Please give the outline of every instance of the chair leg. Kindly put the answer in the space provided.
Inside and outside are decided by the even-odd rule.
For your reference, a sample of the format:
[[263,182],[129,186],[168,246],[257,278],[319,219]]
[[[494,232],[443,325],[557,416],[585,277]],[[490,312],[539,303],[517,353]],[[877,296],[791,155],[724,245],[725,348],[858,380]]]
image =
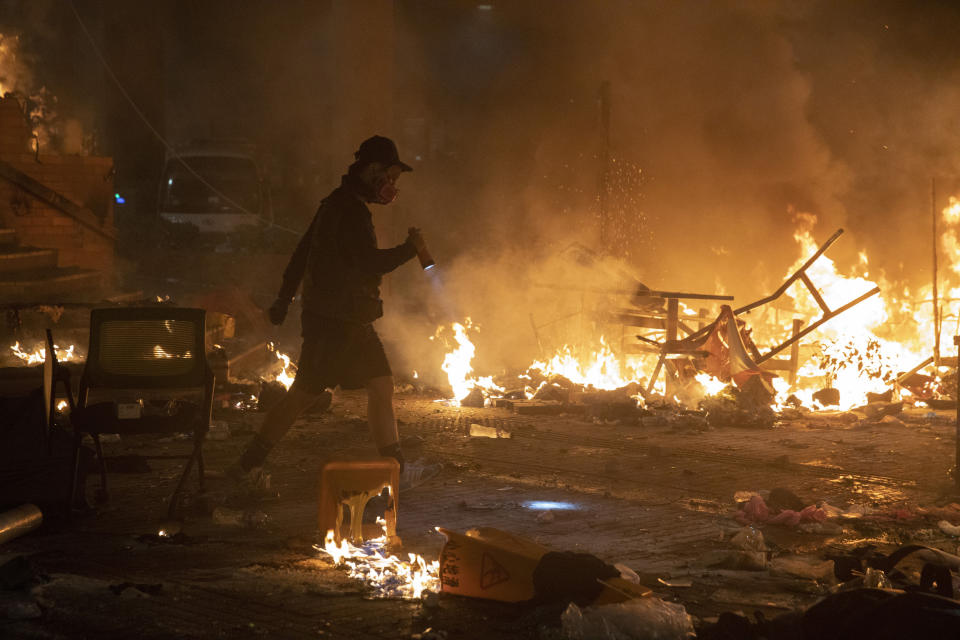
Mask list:
[[76,432],[74,436],[73,468],[73,472],[71,480],[68,507],[68,515],[77,504],[77,492],[79,483],[81,454],[81,448],[82,434]]
[[201,441],[197,441],[194,446],[194,450],[188,459],[183,471],[181,474],[175,489],[170,498],[170,503],[168,509],[167,517],[171,520],[175,519],[180,493],[181,495],[186,480],[190,473],[195,460],[198,460],[201,454]]
[[199,488],[201,492],[205,491],[204,481],[205,473],[204,458],[203,460],[202,448],[198,447],[197,457],[198,469],[198,476]]
[[664,364],[665,356],[664,354],[661,354],[655,367],[654,371],[649,380],[647,388],[647,393],[651,393],[655,385],[657,379]]
[[107,483],[105,460],[99,435],[95,433],[91,434],[94,441],[97,456],[99,460],[99,464],[101,480],[101,484],[100,493],[97,501],[106,502],[108,498]]

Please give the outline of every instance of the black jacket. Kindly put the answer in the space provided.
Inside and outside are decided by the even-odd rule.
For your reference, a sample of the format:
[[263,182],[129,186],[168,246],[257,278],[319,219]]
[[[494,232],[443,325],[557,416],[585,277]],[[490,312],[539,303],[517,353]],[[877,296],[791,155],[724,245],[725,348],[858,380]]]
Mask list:
[[370,323],[383,315],[379,289],[382,277],[416,255],[416,249],[409,241],[389,249],[378,249],[371,213],[359,195],[361,187],[351,175],[344,175],[340,186],[323,200],[308,230],[301,239],[285,270],[279,297],[289,300],[293,298],[299,285],[303,280],[303,304],[302,333],[306,336],[326,318],[362,324]]

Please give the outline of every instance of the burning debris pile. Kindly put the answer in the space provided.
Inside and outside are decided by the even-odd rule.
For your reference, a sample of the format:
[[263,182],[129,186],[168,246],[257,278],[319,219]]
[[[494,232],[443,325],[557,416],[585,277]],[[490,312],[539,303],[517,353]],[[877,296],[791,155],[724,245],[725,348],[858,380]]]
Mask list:
[[[272,406],[285,394],[292,384],[296,374],[296,366],[292,361],[291,356],[283,352],[273,343],[261,344],[250,350],[256,357],[255,365],[242,366],[246,370],[235,376],[230,370],[230,358],[222,345],[214,345],[210,359],[218,371],[217,380],[220,401],[217,407],[242,411],[268,410]],[[266,360],[262,356],[264,347],[266,351]]]
[[[478,326],[469,319],[440,327],[433,338],[448,347],[441,366],[452,392],[449,405],[468,407],[501,406],[523,413],[571,412],[602,420],[650,418],[667,407],[704,417],[711,425],[740,424],[771,425],[779,413],[856,409],[871,419],[878,411],[893,412],[898,405],[953,406],[953,359],[935,352],[940,322],[960,315],[937,308],[938,324],[921,309],[931,301],[930,287],[917,292],[872,275],[868,257],[861,252],[858,265],[845,275],[825,253],[842,229],[818,249],[812,231],[817,218],[799,213],[794,237],[800,257],[788,271],[784,286],[774,295],[736,310],[725,307],[713,312],[714,323],[702,324],[712,316],[706,308],[697,313],[674,300],[675,327],[700,322],[700,330],[690,329],[678,340],[670,338],[670,312],[648,311],[647,327],[666,327],[636,337],[648,348],[646,354],[626,349],[621,336],[634,329],[625,322],[611,327],[610,314],[583,312],[594,336],[575,345],[565,344],[550,355],[536,359],[523,371],[484,376],[474,373]],[[947,293],[941,298],[944,306],[960,298],[960,242],[955,228],[960,220],[960,201],[952,197],[941,218],[946,228],[941,249],[950,259]],[[792,337],[781,316],[793,321]],[[608,301],[599,300],[597,310],[610,308]],[[789,353],[791,358],[773,359],[771,355]],[[644,295],[670,295],[644,289]]]

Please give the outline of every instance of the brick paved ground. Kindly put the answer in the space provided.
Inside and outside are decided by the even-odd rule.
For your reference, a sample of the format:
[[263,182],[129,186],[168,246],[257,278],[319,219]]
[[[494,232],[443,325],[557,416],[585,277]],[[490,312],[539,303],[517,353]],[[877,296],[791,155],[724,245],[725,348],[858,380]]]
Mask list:
[[[948,504],[956,498],[947,475],[954,451],[954,427],[951,413],[908,412],[900,423],[849,423],[835,417],[811,416],[764,430],[725,428],[703,432],[588,422],[577,416],[517,416],[504,409],[453,409],[419,396],[400,395],[397,402],[402,434],[408,441],[408,455],[443,463],[441,475],[401,496],[400,529],[406,548],[435,560],[443,541],[433,526],[464,530],[473,526],[491,526],[528,536],[556,549],[587,551],[608,561],[627,563],[662,597],[681,601],[693,615],[706,620],[724,610],[764,610],[768,616],[815,602],[825,588],[814,581],[773,576],[767,571],[735,571],[706,568],[702,559],[712,551],[729,549],[735,491],[786,487],[808,502],[825,500],[834,505],[864,504],[881,511]],[[48,581],[35,590],[44,615],[35,621],[0,621],[0,637],[146,637],[405,638],[428,627],[446,630],[451,638],[538,638],[559,619],[557,607],[508,605],[443,596],[437,609],[424,609],[419,602],[369,599],[369,593],[314,551],[317,471],[325,460],[373,453],[363,419],[362,393],[340,395],[331,412],[302,419],[278,448],[269,465],[279,498],[260,507],[270,520],[260,529],[216,524],[209,513],[219,503],[222,487],[211,478],[209,496],[191,496],[183,543],[160,543],[140,535],[157,531],[176,468],[170,461],[151,460],[149,474],[111,474],[111,502],[69,526],[44,530],[6,544],[2,554],[27,553]],[[936,519],[913,518],[891,523],[876,519],[845,522],[843,534],[829,536],[767,526],[763,531],[772,555],[804,554],[814,558],[870,540],[884,549],[913,539],[954,551],[957,544],[936,530]],[[206,445],[208,468],[219,471],[236,457],[261,415],[236,413],[220,417],[230,422],[233,437]],[[187,443],[144,437],[107,445],[107,455],[173,453]],[[481,439],[465,436],[469,423],[486,421],[512,431],[511,439]],[[578,506],[545,519],[522,505],[529,500],[565,501]],[[129,587],[116,596],[109,587],[126,582],[163,586],[148,593]],[[692,584],[672,589],[657,580]]]

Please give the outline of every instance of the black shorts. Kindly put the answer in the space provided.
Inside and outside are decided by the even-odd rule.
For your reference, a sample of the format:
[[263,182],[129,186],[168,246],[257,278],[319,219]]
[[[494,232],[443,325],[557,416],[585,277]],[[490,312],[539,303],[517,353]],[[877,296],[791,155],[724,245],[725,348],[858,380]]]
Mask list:
[[343,389],[362,389],[371,378],[391,376],[392,372],[381,342],[372,324],[356,324],[325,317],[322,320],[311,324],[310,330],[304,337],[295,382],[299,387],[316,394],[339,386]]

